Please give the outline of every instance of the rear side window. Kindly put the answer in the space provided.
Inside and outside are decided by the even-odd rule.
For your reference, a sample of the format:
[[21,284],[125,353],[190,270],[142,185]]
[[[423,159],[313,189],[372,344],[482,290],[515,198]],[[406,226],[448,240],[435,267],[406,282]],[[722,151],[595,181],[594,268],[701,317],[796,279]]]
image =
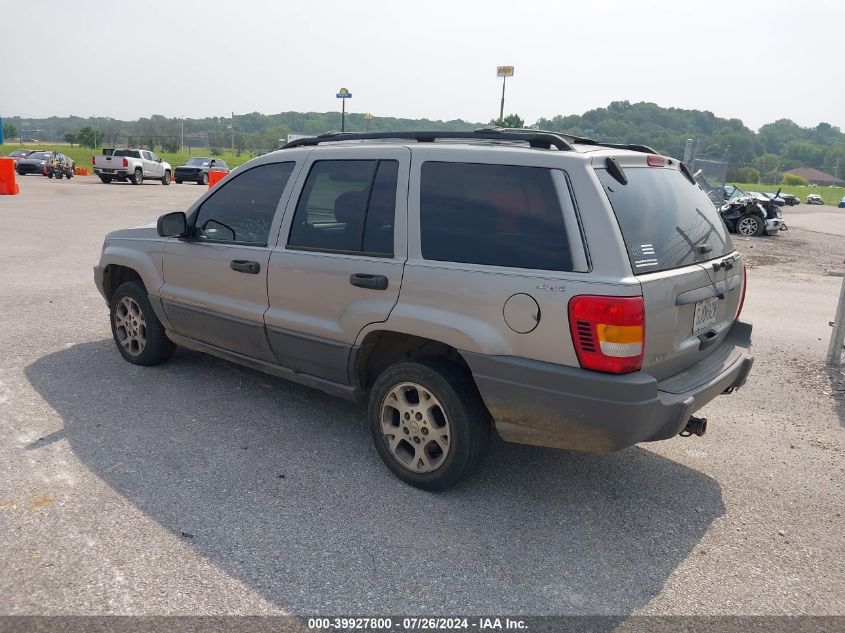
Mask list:
[[392,256],[398,170],[398,162],[390,160],[327,160],[315,162],[309,174],[295,212],[287,246],[297,249]]
[[596,170],[618,221],[634,273],[639,274],[676,268],[720,257],[733,251],[733,245],[722,220],[712,202],[701,188],[690,183],[679,170],[659,167],[625,168],[628,184],[623,186],[604,169]]
[[516,166],[438,162],[432,162],[422,164],[420,210],[421,247],[423,259],[519,268],[567,271],[574,270],[562,211],[550,171],[542,168]]

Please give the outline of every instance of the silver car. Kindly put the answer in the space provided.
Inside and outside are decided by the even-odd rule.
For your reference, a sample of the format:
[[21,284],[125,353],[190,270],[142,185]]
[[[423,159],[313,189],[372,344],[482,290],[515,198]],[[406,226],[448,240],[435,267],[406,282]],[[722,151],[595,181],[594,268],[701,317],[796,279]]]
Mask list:
[[593,452],[612,451],[637,443],[705,432],[706,421],[692,415],[709,401],[742,385],[751,367],[750,325],[739,320],[745,293],[744,264],[714,206],[683,164],[641,146],[602,146],[588,140],[535,131],[486,130],[469,132],[333,135],[295,141],[232,172],[186,211],[166,214],[155,224],[108,234],[94,278],[108,305],[116,348],[131,364],[152,365],[165,361],[179,344],[349,399],[367,401],[370,428],[377,451],[390,470],[407,483],[428,490],[446,489],[471,473],[482,461],[494,432],[507,441]]

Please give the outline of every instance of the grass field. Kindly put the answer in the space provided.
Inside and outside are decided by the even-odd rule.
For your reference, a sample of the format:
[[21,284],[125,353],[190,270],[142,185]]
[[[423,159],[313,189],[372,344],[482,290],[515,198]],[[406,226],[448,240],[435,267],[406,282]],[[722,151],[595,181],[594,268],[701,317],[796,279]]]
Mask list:
[[[15,149],[54,150],[65,154],[75,161],[77,166],[90,168],[92,155],[101,153],[101,150],[94,150],[77,146],[72,148],[65,144],[57,144],[53,145],[42,143],[32,144],[24,143],[23,145],[17,144],[8,144],[0,145],[0,156],[6,156]],[[155,152],[174,168],[185,163],[189,157],[212,156],[207,149],[193,148],[189,155],[187,151],[183,153],[179,152],[175,153],[157,151]],[[243,151],[240,156],[227,150],[218,157],[226,161],[230,168],[244,163],[253,158],[253,154]]]
[[[845,187],[834,187],[820,186],[816,187],[806,186],[788,186],[784,185],[780,187],[783,193],[787,193],[800,197],[801,203],[805,203],[807,195],[812,194],[821,195],[825,203],[836,207],[845,195]],[[764,193],[775,193],[780,186],[754,183],[734,183],[732,182],[727,184],[734,185],[746,191],[754,191]]]

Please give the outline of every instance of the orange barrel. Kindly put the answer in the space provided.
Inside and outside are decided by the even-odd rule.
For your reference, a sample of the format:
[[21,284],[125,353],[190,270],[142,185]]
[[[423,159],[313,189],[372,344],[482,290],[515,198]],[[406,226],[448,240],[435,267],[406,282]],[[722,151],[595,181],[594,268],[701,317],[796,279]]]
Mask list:
[[209,188],[213,187],[216,183],[224,178],[229,172],[215,171],[208,171],[208,186]]
[[19,188],[16,182],[15,163],[14,158],[2,157],[0,160],[0,195],[15,195],[19,193]]

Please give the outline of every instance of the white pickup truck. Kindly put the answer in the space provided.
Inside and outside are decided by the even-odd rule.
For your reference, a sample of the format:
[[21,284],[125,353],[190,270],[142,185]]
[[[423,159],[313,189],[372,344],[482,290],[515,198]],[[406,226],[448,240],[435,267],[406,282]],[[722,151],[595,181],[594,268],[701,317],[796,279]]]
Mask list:
[[145,180],[158,180],[165,185],[170,185],[172,174],[171,165],[163,160],[153,152],[140,149],[118,149],[109,155],[94,155],[92,161],[94,172],[105,185],[115,180],[122,182],[128,180],[135,185],[140,185]]

